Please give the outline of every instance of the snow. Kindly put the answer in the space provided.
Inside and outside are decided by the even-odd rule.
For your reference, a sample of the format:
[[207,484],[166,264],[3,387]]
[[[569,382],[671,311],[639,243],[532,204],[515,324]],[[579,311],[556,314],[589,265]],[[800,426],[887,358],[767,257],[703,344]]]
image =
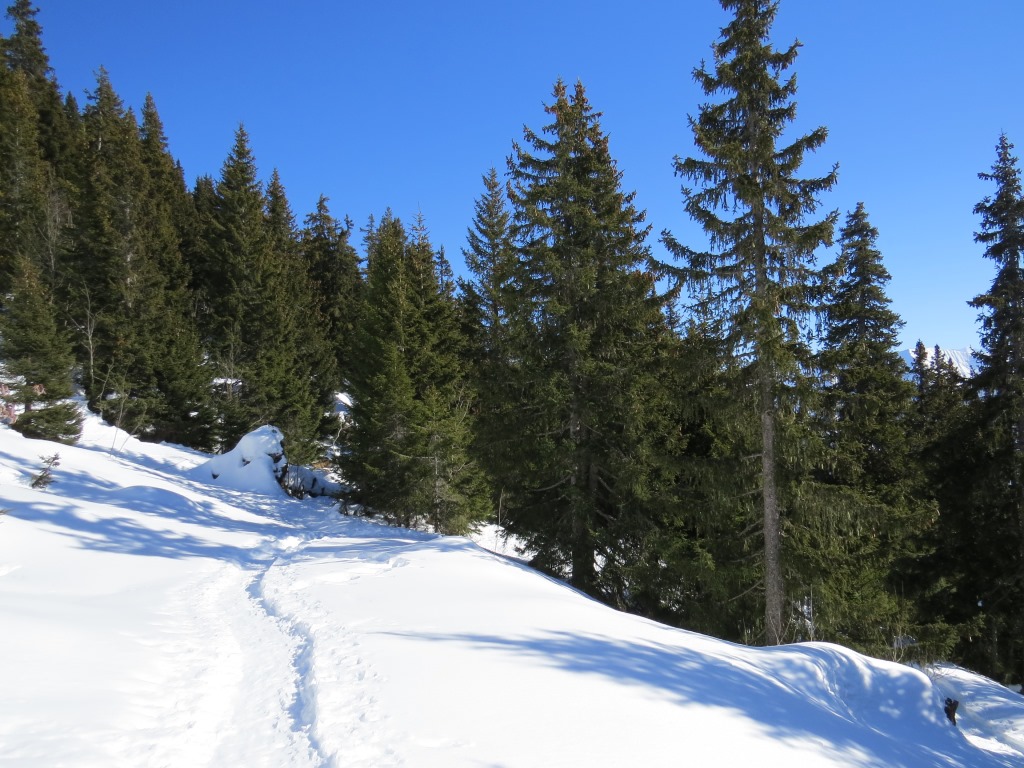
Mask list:
[[270,495],[279,495],[282,491],[279,482],[287,468],[283,443],[283,434],[277,427],[263,426],[244,436],[232,450],[224,454],[216,455],[195,469],[194,476],[223,487],[241,490],[251,489]]
[[[940,346],[939,354],[946,360],[952,363],[957,372],[964,378],[971,378],[975,364],[975,350],[970,347],[958,349],[948,349]],[[900,353],[908,368],[912,368],[915,358],[915,349],[907,349]],[[930,360],[934,353],[933,348],[926,348],[927,360]]]
[[[870,659],[834,645],[804,644],[765,649],[739,646],[619,613],[472,541],[387,527],[341,515],[325,499],[289,499],[273,479],[278,439],[268,427],[226,455],[212,458],[171,446],[141,443],[89,416],[78,447],[30,441],[0,426],[0,545],[0,682],[0,766],[530,766],[792,765],[829,767],[1016,766],[1024,765],[1024,696],[953,666],[921,670]],[[46,455],[61,454],[52,485],[43,491],[28,488]],[[948,723],[941,709],[946,695],[960,699],[959,728]],[[491,529],[478,537],[482,544],[506,546]]]

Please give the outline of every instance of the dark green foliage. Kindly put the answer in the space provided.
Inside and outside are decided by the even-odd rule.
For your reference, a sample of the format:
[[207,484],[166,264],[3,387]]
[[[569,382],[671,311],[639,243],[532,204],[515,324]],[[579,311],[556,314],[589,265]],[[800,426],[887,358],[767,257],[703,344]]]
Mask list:
[[349,379],[349,370],[353,364],[354,338],[359,322],[362,286],[358,256],[349,241],[351,223],[344,226],[329,213],[326,197],[320,195],[315,211],[306,217],[298,246],[308,272],[315,306],[324,323],[325,335],[334,355],[334,363],[337,371],[336,384],[340,390]]
[[47,169],[40,156],[37,141],[37,113],[31,102],[25,75],[0,69],[0,295],[10,289],[18,261],[23,258],[38,259],[42,250],[46,211]]
[[60,455],[56,453],[48,457],[41,457],[43,461],[43,468],[38,474],[34,476],[30,484],[30,488],[43,490],[53,483],[53,469],[60,464]]
[[[473,451],[487,472],[500,465],[500,447],[506,441],[501,420],[495,417],[503,407],[508,309],[514,299],[513,277],[518,256],[511,235],[511,219],[503,186],[495,169],[491,168],[483,178],[485,191],[475,203],[475,216],[467,234],[467,246],[462,252],[471,278],[459,280],[458,310],[460,322],[466,342],[463,361],[478,401],[472,409],[481,416],[475,420]],[[492,478],[492,488],[495,493],[494,506],[501,512],[504,502],[504,493],[499,481]]]
[[147,95],[142,114],[141,137],[141,159],[147,175],[147,192],[145,196],[146,242],[163,284],[160,299],[163,316],[154,332],[156,345],[163,352],[154,359],[154,375],[161,397],[153,416],[151,438],[207,448],[212,445],[211,375],[204,363],[193,307],[193,294],[189,287],[191,277],[182,252],[182,241],[193,225],[191,203],[180,169],[169,153],[163,127],[152,96]]
[[969,583],[968,571],[985,567],[986,555],[979,556],[974,546],[976,525],[971,491],[981,460],[969,385],[937,346],[930,352],[919,340],[913,354],[912,379],[916,386],[915,411],[908,433],[915,456],[923,474],[922,499],[938,507],[938,518],[925,541],[925,557],[906,573],[915,583],[919,609],[928,622],[922,644],[925,657],[943,659],[968,657],[952,653],[958,642],[967,652],[975,647],[972,639],[979,634],[977,597]]
[[8,9],[6,15],[14,24],[14,32],[9,38],[0,38],[3,65],[11,71],[20,73],[26,80],[29,95],[38,116],[37,140],[42,157],[58,171],[64,171],[68,159],[68,116],[62,107],[60,92],[52,73],[48,56],[42,44],[42,29],[36,18],[38,11],[29,0],[16,0]]
[[160,167],[170,159],[161,156],[162,134],[154,107],[149,103],[145,145],[133,112],[126,110],[102,69],[83,119],[87,149],[81,165],[81,200],[75,219],[75,241],[63,279],[72,305],[71,317],[77,336],[84,384],[90,407],[124,430],[148,439],[173,439],[203,443],[203,428],[192,414],[202,411],[204,379],[199,373],[200,357],[196,337],[187,319],[188,301],[177,235],[173,223],[167,176]]
[[570,97],[563,82],[555,84],[554,103],[544,109],[553,121],[540,134],[528,129],[509,162],[512,227],[518,258],[511,257],[494,180],[478,207],[478,241],[469,241],[477,261],[473,305],[485,324],[478,354],[486,360],[489,381],[482,385],[485,450],[489,471],[503,497],[503,525],[535,551],[538,566],[567,578],[579,589],[617,603],[626,597],[631,546],[642,538],[665,487],[655,477],[651,453],[665,431],[656,404],[665,360],[659,356],[670,337],[661,311],[667,300],[656,292],[642,215],[620,188],[621,175],[609,153],[608,140],[579,83]]
[[965,582],[962,587],[975,599],[979,619],[984,622],[984,642],[971,653],[985,672],[1001,679],[1024,680],[1024,522],[1024,208],[1019,167],[1010,142],[1003,134],[996,145],[997,158],[990,173],[979,174],[981,179],[995,183],[996,191],[974,207],[982,223],[975,239],[985,247],[985,256],[995,263],[996,275],[988,292],[975,298],[970,304],[980,309],[982,351],[977,356],[979,368],[970,385],[976,398],[974,422],[977,436],[977,473],[971,486],[974,492],[970,520],[959,525],[961,540],[955,543],[964,560]]
[[81,431],[81,418],[75,405],[67,400],[72,394],[72,372],[74,358],[69,340],[56,322],[54,306],[35,268],[29,260],[24,258],[19,261],[11,296],[0,319],[0,358],[10,394],[0,398],[0,404],[14,404],[21,410],[12,426],[27,437],[50,440],[70,444],[77,440]]
[[[674,624],[747,642],[817,637],[880,655],[954,658],[997,678],[1024,678],[1024,203],[1013,147],[1001,136],[992,172],[980,175],[997,189],[977,206],[980,242],[997,267],[991,289],[977,298],[984,347],[977,376],[968,381],[919,344],[910,383],[894,348],[900,324],[885,295],[886,273],[863,205],[847,217],[837,263],[819,272],[812,253],[831,238],[836,215],[814,216],[835,175],[801,179],[803,158],[825,142],[825,128],[793,138],[796,44],[778,52],[768,40],[779,3],[768,0],[720,0],[732,18],[713,48],[714,63],[693,73],[709,100],[690,121],[697,156],[675,161],[688,213],[708,233],[708,247],[689,247],[664,234],[681,267],[654,264],[644,243],[647,232],[582,87],[556,84],[546,126],[515,144],[506,185],[493,168],[485,175],[464,251],[469,276],[457,283],[420,217],[409,229],[389,213],[366,229],[366,276],[350,240],[352,224],[334,219],[323,196],[298,230],[278,173],[262,183],[243,127],[217,179],[201,176],[189,193],[151,96],[136,121],[102,71],[84,109],[57,88],[31,0],[14,0],[6,13],[13,29],[0,40],[0,369],[5,420],[27,436],[73,443],[80,431],[71,378],[77,372],[92,408],[139,437],[226,449],[253,427],[272,422],[285,432],[291,462],[313,461],[339,426],[328,413],[340,388],[354,396],[338,461],[348,483],[347,504],[395,523],[461,534],[494,515],[536,555],[536,565],[613,605]],[[678,306],[668,283],[690,293],[691,307]],[[38,477],[50,480],[56,454]]]
[[328,394],[334,382],[333,358],[325,348],[307,274],[299,259],[296,228],[284,189],[276,172],[264,193],[245,129],[240,126],[216,187],[201,178],[193,196],[198,234],[187,246],[198,292],[200,325],[204,342],[219,381],[216,401],[220,447],[230,448],[245,434],[261,424],[274,424],[285,433],[289,458],[296,462],[311,461],[317,454],[316,441]]
[[46,80],[52,73],[48,57],[43,47],[41,37],[42,29],[36,18],[38,11],[29,0],[16,0],[7,8],[6,17],[14,22],[14,34],[3,41],[3,52],[5,65],[12,70],[21,72],[29,78],[36,81]]
[[818,207],[818,196],[836,182],[835,170],[821,178],[801,179],[797,176],[805,155],[823,145],[828,131],[821,127],[780,148],[777,143],[795,117],[796,78],[780,79],[796,60],[798,43],[778,52],[768,41],[778,4],[764,0],[720,0],[733,17],[713,47],[715,68],[712,73],[702,65],[693,75],[707,96],[721,101],[702,105],[690,123],[700,156],[676,160],[676,174],[698,185],[696,189],[683,188],[686,212],[708,233],[711,250],[704,253],[682,245],[665,233],[665,244],[686,264],[679,272],[696,302],[696,316],[721,338],[722,399],[712,408],[731,415],[718,433],[720,457],[733,459],[731,492],[721,494],[722,514],[737,521],[740,531],[756,525],[761,530],[757,568],[764,594],[764,640],[775,644],[792,635],[793,624],[784,577],[787,566],[782,546],[787,520],[807,498],[799,492],[815,455],[807,440],[809,350],[804,337],[816,307],[814,249],[831,242],[835,213],[818,220],[808,220]]
[[421,220],[410,237],[400,221],[387,212],[378,226],[371,224],[367,234],[367,283],[351,378],[352,407],[346,436],[347,449],[340,458],[341,469],[351,488],[346,501],[359,505],[366,514],[380,514],[392,522],[409,527],[426,524],[443,533],[465,533],[487,514],[487,490],[479,470],[468,455],[471,432],[468,407],[472,400],[457,365],[451,366],[438,361],[455,360],[461,346],[450,287],[445,284],[446,264],[432,249]]
[[266,399],[261,410],[272,415],[263,422],[278,425],[286,436],[289,459],[295,463],[308,463],[320,457],[316,443],[324,416],[336,390],[335,358],[324,334],[325,328],[318,310],[312,285],[301,261],[294,218],[279,176],[275,169],[267,186],[265,220],[269,237],[270,257],[261,279],[266,303],[259,306],[261,314],[249,316],[248,331],[253,353],[246,380],[253,393],[261,392]]
[[874,655],[899,655],[904,652],[905,638],[920,635],[911,586],[904,578],[919,557],[934,513],[932,506],[920,500],[922,481],[909,439],[914,391],[905,363],[895,350],[902,321],[891,309],[884,289],[890,278],[876,245],[878,231],[870,224],[863,204],[859,204],[840,232],[841,251],[836,262],[825,270],[828,281],[825,333],[819,358],[824,385],[818,409],[830,461],[819,473],[821,497],[830,505],[833,514],[819,516],[795,531],[803,586],[814,599],[804,604],[813,614],[814,637],[842,643]]
[[505,316],[505,308],[508,303],[517,257],[511,231],[511,214],[507,208],[506,197],[496,170],[492,167],[483,178],[485,191],[475,203],[474,219],[467,233],[467,248],[462,249],[464,258],[472,279],[459,281],[461,310],[468,340],[471,366],[479,372],[478,378],[482,387],[494,379],[493,373]]

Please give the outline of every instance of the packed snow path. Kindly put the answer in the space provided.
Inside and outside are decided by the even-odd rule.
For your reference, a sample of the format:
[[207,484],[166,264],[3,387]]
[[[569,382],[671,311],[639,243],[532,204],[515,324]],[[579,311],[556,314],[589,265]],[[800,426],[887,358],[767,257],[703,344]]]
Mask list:
[[[90,418],[80,447],[66,448],[0,433],[0,553],[0,683],[0,766],[601,766],[722,765],[889,767],[1024,765],[1024,698],[960,670],[944,670],[936,683],[917,671],[820,644],[761,650],[737,646],[614,612],[515,562],[487,552],[466,539],[438,537],[341,517],[326,503],[287,499],[273,483],[269,465],[221,458],[214,480],[206,456],[165,446],[143,445]],[[45,491],[28,488],[44,456],[61,453],[53,484]],[[963,728],[953,728],[941,713],[943,695],[964,697]]]

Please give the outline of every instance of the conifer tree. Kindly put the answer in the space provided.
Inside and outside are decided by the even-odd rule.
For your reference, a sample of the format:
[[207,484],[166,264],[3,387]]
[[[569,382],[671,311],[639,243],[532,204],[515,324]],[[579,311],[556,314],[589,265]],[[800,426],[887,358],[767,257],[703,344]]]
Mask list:
[[215,220],[217,204],[216,183],[211,176],[205,175],[197,178],[189,196],[189,225],[182,230],[182,251],[184,263],[190,275],[189,285],[197,324],[204,349],[211,349],[215,299],[218,287],[216,283],[219,267],[216,261],[214,247],[218,237]]
[[[801,179],[798,174],[805,155],[821,147],[828,133],[823,126],[780,147],[778,141],[795,117],[796,77],[781,78],[796,60],[799,43],[777,51],[768,40],[779,3],[767,0],[719,0],[732,18],[713,47],[714,71],[703,65],[693,73],[707,97],[721,100],[704,104],[690,123],[699,156],[675,160],[676,173],[697,186],[683,189],[686,212],[708,232],[711,250],[705,253],[682,245],[665,232],[666,246],[686,264],[679,271],[697,301],[697,317],[710,322],[723,341],[723,407],[732,408],[731,453],[737,459],[727,516],[739,515],[741,530],[752,524],[751,513],[760,513],[760,564],[764,601],[764,640],[771,644],[783,642],[789,630],[783,537],[787,513],[798,500],[795,487],[807,477],[809,466],[800,467],[799,445],[806,445],[806,428],[801,424],[811,410],[800,402],[809,394],[809,350],[804,337],[815,306],[814,249],[831,241],[836,214],[813,220],[819,196],[836,182],[836,169],[821,178]],[[743,508],[739,499],[756,499],[759,509]],[[755,467],[739,458],[757,456]]]
[[193,296],[189,287],[190,275],[182,250],[183,234],[191,228],[191,204],[180,168],[169,153],[162,123],[152,96],[147,94],[142,113],[141,137],[141,159],[146,171],[146,191],[143,210],[146,244],[158,270],[163,287],[159,298],[162,310],[160,325],[155,330],[155,342],[163,353],[154,358],[154,373],[162,399],[153,417],[152,439],[170,441],[206,449],[212,445],[211,376],[204,363],[193,307]]
[[334,354],[327,341],[314,290],[300,256],[295,219],[278,173],[275,169],[267,186],[265,216],[269,248],[268,259],[260,276],[265,294],[256,306],[262,314],[254,314],[248,321],[250,326],[247,330],[252,348],[248,379],[252,392],[274,393],[275,403],[268,402],[264,408],[272,414],[268,420],[281,428],[289,442],[289,458],[294,462],[308,462],[317,458],[316,442],[324,414],[332,397],[337,379]]
[[806,540],[799,553],[803,582],[813,594],[813,622],[816,638],[833,640],[876,655],[892,654],[895,640],[919,634],[907,584],[901,576],[919,555],[933,508],[919,499],[921,481],[909,439],[913,410],[914,387],[907,378],[908,370],[896,349],[902,324],[884,290],[890,278],[876,245],[878,235],[861,203],[855,211],[849,214],[839,236],[841,250],[837,261],[825,270],[828,281],[825,333],[819,358],[823,370],[824,392],[818,409],[831,459],[821,474],[823,496],[839,511],[822,525],[805,527],[796,534]]
[[325,334],[334,354],[334,362],[337,373],[336,386],[343,388],[349,379],[349,370],[353,363],[354,336],[359,320],[362,284],[357,253],[349,241],[352,225],[346,222],[345,226],[330,214],[327,198],[321,195],[318,200],[316,210],[306,217],[300,239],[300,249],[314,294],[314,303],[325,325]]
[[982,351],[977,355],[979,369],[971,384],[977,400],[977,426],[983,458],[980,462],[971,524],[974,530],[963,533],[975,542],[967,557],[981,559],[985,568],[970,568],[971,586],[985,622],[986,672],[998,677],[1017,680],[1024,679],[1024,618],[1019,607],[1024,603],[1024,202],[1018,163],[1006,134],[1002,134],[996,147],[997,157],[990,173],[978,174],[981,179],[995,183],[996,190],[974,208],[982,223],[974,239],[985,247],[985,256],[995,263],[996,275],[989,290],[970,303],[980,310]]
[[158,369],[166,355],[160,333],[167,319],[165,300],[167,285],[151,239],[152,219],[148,214],[149,182],[142,156],[139,128],[133,113],[125,109],[104,70],[99,71],[96,89],[85,112],[84,125],[89,145],[83,164],[81,202],[76,217],[75,243],[67,271],[68,290],[73,301],[72,316],[84,369],[84,383],[89,404],[111,422],[141,437],[154,437],[154,426],[165,406]]
[[26,74],[19,70],[10,71],[0,68],[0,251],[0,370],[6,371],[6,382],[0,381],[8,395],[0,398],[0,406],[11,406],[16,410],[14,428],[27,436],[72,443],[80,434],[80,418],[74,405],[65,401],[72,395],[72,371],[74,360],[69,341],[57,321],[57,311],[42,274],[45,261],[49,182],[53,174],[42,158],[37,137],[38,114],[31,98]]
[[505,295],[513,276],[516,254],[511,232],[511,215],[507,208],[506,197],[496,169],[492,167],[483,178],[485,192],[475,201],[473,222],[467,232],[467,247],[462,251],[471,279],[459,281],[460,297],[465,327],[470,335],[473,361],[476,365],[487,365],[487,359],[493,356],[503,324],[503,311],[508,300]]
[[975,527],[972,488],[978,476],[979,464],[984,458],[979,443],[970,387],[959,371],[937,345],[931,352],[919,340],[912,354],[911,378],[916,388],[913,416],[908,434],[915,462],[920,468],[923,483],[919,495],[923,501],[937,508],[938,513],[923,542],[922,557],[908,567],[905,575],[912,585],[924,626],[920,629],[918,650],[927,658],[960,659],[979,669],[986,665],[969,651],[979,645],[971,640],[980,635],[977,600],[970,573],[972,569],[985,567],[985,557],[978,561],[972,553]]
[[37,19],[38,10],[30,0],[16,0],[8,7],[6,15],[14,24],[14,33],[9,37],[0,39],[0,52],[4,65],[12,71],[21,73],[25,78],[30,96],[38,117],[37,139],[43,158],[59,172],[66,173],[67,153],[67,115],[62,108],[60,90],[54,77],[48,56],[42,43],[42,29]]
[[[458,312],[463,334],[466,341],[464,361],[473,391],[478,401],[474,409],[479,415],[474,424],[474,455],[480,457],[482,466],[488,471],[500,463],[500,458],[488,459],[493,447],[504,443],[501,420],[494,417],[502,410],[503,386],[507,348],[507,308],[512,301],[511,290],[517,255],[511,232],[511,215],[507,207],[507,199],[496,169],[492,167],[483,178],[484,192],[476,201],[473,221],[467,232],[467,247],[462,252],[470,275],[468,279],[459,278]],[[504,491],[492,477],[491,489],[497,494],[494,503],[500,514],[504,499]]]
[[397,524],[411,527],[421,512],[409,503],[414,484],[415,456],[414,426],[420,419],[413,386],[403,352],[405,348],[404,323],[409,310],[403,260],[406,238],[405,227],[388,211],[378,226],[372,219],[366,231],[367,261],[365,304],[356,341],[357,362],[352,374],[352,405],[345,452],[340,457],[341,470],[350,488],[346,502],[362,505],[365,512],[380,513]]
[[[216,182],[210,221],[208,264],[200,278],[208,311],[203,332],[218,376],[224,382],[222,395],[229,411],[239,395],[245,351],[243,341],[248,307],[259,286],[258,269],[267,259],[268,244],[264,216],[265,198],[245,127],[239,125],[232,148],[222,167],[220,179]],[[255,424],[228,426],[229,440],[236,439]]]
[[471,436],[469,398],[458,365],[438,361],[457,359],[450,350],[459,348],[451,290],[444,285],[444,261],[434,253],[420,219],[412,234],[388,211],[377,226],[372,223],[367,233],[367,280],[351,380],[353,400],[346,449],[339,461],[350,490],[347,501],[405,527],[425,524],[445,533],[464,533],[486,515],[486,491],[481,474],[467,452]]
[[657,293],[645,241],[644,214],[633,207],[633,194],[621,191],[621,174],[610,155],[606,137],[580,83],[570,95],[561,80],[554,87],[554,102],[544,109],[552,121],[539,133],[525,128],[523,144],[516,143],[509,162],[513,236],[519,253],[514,275],[505,281],[504,245],[496,239],[495,263],[478,268],[500,289],[499,334],[491,336],[501,362],[500,379],[489,383],[493,443],[488,452],[491,475],[508,496],[503,524],[537,553],[537,565],[567,578],[580,590],[615,601],[625,554],[621,545],[627,532],[643,525],[652,498],[664,489],[652,484],[647,448],[664,427],[650,403],[661,381],[658,365],[660,346],[666,339],[665,297]]
[[25,76],[18,72],[0,71],[0,202],[0,305],[4,293],[10,289],[18,260],[25,257],[35,261],[41,259],[46,208],[47,169],[40,156],[36,137],[37,113],[31,101]]
[[69,339],[57,322],[55,309],[35,266],[29,258],[19,255],[12,294],[0,318],[0,372],[5,372],[9,382],[4,388],[10,391],[10,396],[0,398],[0,405],[15,405],[20,410],[12,427],[26,436],[70,444],[77,440],[81,431],[81,418],[75,405],[67,400],[72,394],[72,372],[74,357]]
[[318,319],[311,314],[312,298],[304,266],[298,261],[296,224],[279,177],[275,171],[265,193],[246,132],[240,125],[216,186],[200,178],[193,198],[200,235],[187,244],[200,306],[200,328],[219,381],[216,400],[220,447],[229,448],[243,435],[261,424],[274,424],[284,431],[290,460],[304,462],[316,456],[315,443],[322,415],[325,386],[315,380],[315,371],[334,362],[326,360],[320,335],[312,330]]

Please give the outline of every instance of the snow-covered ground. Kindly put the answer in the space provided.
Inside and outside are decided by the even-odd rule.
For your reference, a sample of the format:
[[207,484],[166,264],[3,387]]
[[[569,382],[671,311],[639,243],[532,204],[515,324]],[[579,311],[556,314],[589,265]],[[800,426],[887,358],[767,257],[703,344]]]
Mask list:
[[[522,565],[464,539],[426,535],[341,516],[323,500],[290,500],[268,478],[274,463],[240,456],[217,459],[172,447],[142,444],[89,417],[81,444],[71,449],[0,432],[0,570],[0,765],[7,766],[524,766],[825,766],[906,768],[1024,766],[1024,697],[962,670],[944,666],[929,673],[865,658],[836,646],[813,644],[760,649],[737,646],[613,611]],[[32,490],[29,482],[54,452],[61,456],[48,489]],[[941,708],[946,695],[961,699],[959,728],[948,723]]]

